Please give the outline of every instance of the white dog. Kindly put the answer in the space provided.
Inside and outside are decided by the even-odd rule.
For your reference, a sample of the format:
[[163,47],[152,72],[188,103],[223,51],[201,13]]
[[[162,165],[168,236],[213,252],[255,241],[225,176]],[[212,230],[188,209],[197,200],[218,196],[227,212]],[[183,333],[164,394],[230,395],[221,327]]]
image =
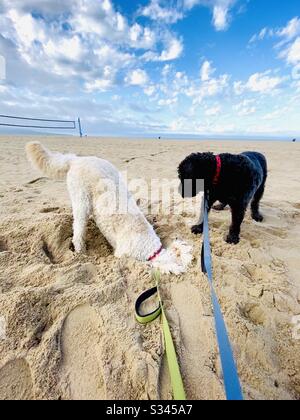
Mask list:
[[99,229],[114,249],[116,257],[128,256],[148,263],[166,273],[180,274],[185,271],[192,259],[191,247],[179,240],[174,241],[168,249],[164,249],[158,236],[137,205],[134,199],[129,192],[118,170],[108,161],[95,157],[79,157],[75,155],[55,153],[51,152],[37,142],[33,142],[26,145],[27,156],[31,163],[45,175],[53,179],[62,179],[67,178],[67,185],[72,204],[74,221],[73,228],[73,245],[77,253],[85,252],[85,235],[89,216],[93,217]]

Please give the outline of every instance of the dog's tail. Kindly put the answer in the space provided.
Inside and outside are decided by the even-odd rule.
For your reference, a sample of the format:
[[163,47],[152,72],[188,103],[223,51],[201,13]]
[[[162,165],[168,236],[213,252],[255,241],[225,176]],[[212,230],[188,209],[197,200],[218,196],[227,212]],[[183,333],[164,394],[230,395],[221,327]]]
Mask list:
[[46,149],[41,143],[37,142],[31,142],[26,145],[26,151],[28,159],[34,167],[42,172],[46,176],[52,179],[60,180],[65,178],[70,168],[71,161],[77,156],[69,154],[63,154],[52,152]]

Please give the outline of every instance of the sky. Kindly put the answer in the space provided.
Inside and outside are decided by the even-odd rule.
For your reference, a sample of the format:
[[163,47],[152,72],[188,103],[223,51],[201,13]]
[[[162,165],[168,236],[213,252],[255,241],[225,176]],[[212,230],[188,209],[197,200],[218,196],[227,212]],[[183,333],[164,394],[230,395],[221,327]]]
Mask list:
[[164,136],[296,136],[300,136],[300,0],[169,0],[0,0],[0,114],[39,118],[82,119],[84,133],[90,135],[141,136],[159,135]]

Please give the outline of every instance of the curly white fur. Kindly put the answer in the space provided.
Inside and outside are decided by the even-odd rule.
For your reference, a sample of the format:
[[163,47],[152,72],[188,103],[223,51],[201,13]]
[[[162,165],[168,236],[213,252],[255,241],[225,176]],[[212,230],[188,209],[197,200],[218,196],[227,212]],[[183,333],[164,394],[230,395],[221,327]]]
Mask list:
[[94,218],[98,227],[114,249],[116,257],[128,256],[148,263],[166,273],[173,273],[177,275],[184,272],[192,260],[191,247],[179,240],[173,242],[169,249],[163,249],[159,255],[150,263],[147,261],[161,248],[161,242],[151,225],[140,210],[127,188],[118,170],[108,161],[95,157],[79,157],[75,155],[66,155],[51,152],[37,142],[33,142],[26,145],[26,150],[29,161],[46,176],[53,179],[67,179],[67,185],[72,204],[74,221],[73,226],[73,244],[77,253],[85,252],[85,238],[87,223],[90,216]]

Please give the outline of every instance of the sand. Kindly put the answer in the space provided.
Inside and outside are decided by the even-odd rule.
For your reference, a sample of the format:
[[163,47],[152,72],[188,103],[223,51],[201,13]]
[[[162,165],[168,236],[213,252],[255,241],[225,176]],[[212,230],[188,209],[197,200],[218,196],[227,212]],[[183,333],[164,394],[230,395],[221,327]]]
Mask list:
[[[65,184],[43,178],[28,165],[24,153],[24,145],[31,138],[19,137],[1,137],[0,142],[0,318],[6,322],[6,337],[0,336],[0,399],[167,399],[172,397],[158,320],[147,326],[137,325],[132,312],[137,295],[153,284],[147,266],[129,259],[115,260],[112,250],[92,221],[88,224],[88,255],[75,256],[70,249],[72,230],[72,214]],[[240,245],[232,247],[223,241],[230,219],[229,211],[211,213],[210,219],[214,269],[216,288],[230,335],[246,399],[300,399],[300,342],[293,338],[293,317],[300,315],[300,226],[300,148],[299,144],[276,143],[153,141],[90,138],[86,139],[46,137],[40,140],[51,149],[99,156],[110,160],[122,170],[128,170],[129,179],[142,176],[149,182],[154,177],[174,179],[179,161],[192,151],[235,152],[255,150],[265,153],[269,161],[270,172],[262,209],[265,219],[263,224],[254,223],[248,214],[243,226]],[[194,237],[189,230],[195,216],[189,211],[169,216],[161,212],[147,216],[165,243],[179,237],[194,246],[194,260],[188,272],[178,277],[163,275],[161,289],[176,345],[188,398],[193,399],[224,399],[222,376],[216,342],[207,279],[200,273],[199,260],[201,237]],[[137,197],[143,210],[147,210],[149,204],[142,195]]]

